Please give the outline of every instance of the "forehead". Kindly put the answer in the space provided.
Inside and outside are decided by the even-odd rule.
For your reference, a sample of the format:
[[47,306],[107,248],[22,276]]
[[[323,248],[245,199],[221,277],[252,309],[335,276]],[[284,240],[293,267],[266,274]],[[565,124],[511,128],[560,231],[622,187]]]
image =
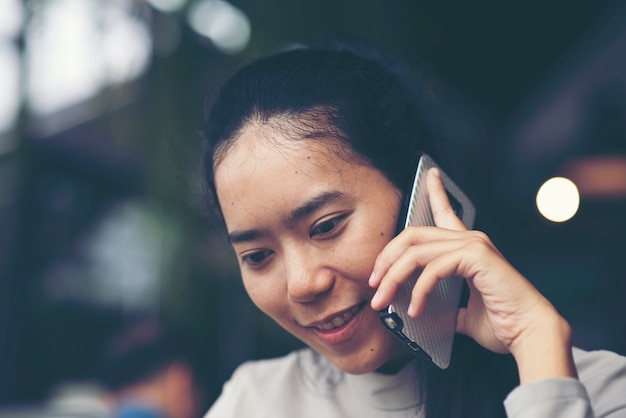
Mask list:
[[328,147],[334,147],[336,155],[343,158],[347,161],[360,161],[365,162],[369,160],[353,150],[352,146],[345,139],[345,132],[334,123],[330,115],[332,111],[323,107],[314,107],[301,112],[293,113],[279,113],[266,119],[258,115],[253,115],[243,123],[243,125],[232,140],[228,140],[219,145],[213,157],[213,164],[214,170],[231,149],[243,139],[253,138],[257,140],[263,139],[271,142],[284,149],[295,148],[299,147],[308,140],[325,143]]
[[243,133],[228,150],[215,168],[215,184],[219,202],[228,225],[238,213],[250,212],[258,215],[275,212],[277,204],[296,205],[298,201],[314,194],[329,190],[354,193],[365,171],[375,171],[362,163],[349,160],[341,153],[339,141],[332,139],[286,139],[279,135],[268,136],[268,132],[260,132],[254,129],[247,129]]
[[[333,138],[303,138],[294,139],[286,138],[284,134],[271,128],[261,128],[257,126],[249,126],[244,131],[222,155],[215,167],[215,181],[218,191],[228,179],[244,183],[246,179],[257,180],[261,170],[266,174],[283,174],[291,168],[294,175],[306,173],[321,167],[328,170],[339,171],[358,168],[364,165],[352,150],[340,140]],[[279,183],[287,179],[278,177],[273,180]],[[302,180],[301,176],[294,178]]]

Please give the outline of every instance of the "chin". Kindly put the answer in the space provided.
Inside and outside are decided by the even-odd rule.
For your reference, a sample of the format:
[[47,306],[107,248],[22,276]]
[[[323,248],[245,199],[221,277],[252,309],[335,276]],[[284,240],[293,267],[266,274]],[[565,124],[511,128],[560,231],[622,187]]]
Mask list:
[[357,375],[373,372],[378,372],[384,374],[394,374],[411,361],[414,357],[410,352],[394,340],[387,345],[376,348],[368,348],[361,355],[357,354],[353,354],[350,358],[341,358],[329,359],[334,365],[345,373]]
[[382,355],[381,351],[377,351],[381,349],[370,349],[368,348],[364,354],[354,354],[347,357],[329,358],[329,359],[334,365],[345,373],[357,375],[373,372],[383,367],[390,360],[388,355]]

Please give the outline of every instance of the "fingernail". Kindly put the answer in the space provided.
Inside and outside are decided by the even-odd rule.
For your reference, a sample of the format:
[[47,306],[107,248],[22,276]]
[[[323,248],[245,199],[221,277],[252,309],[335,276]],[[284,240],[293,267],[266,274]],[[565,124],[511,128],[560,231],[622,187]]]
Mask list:
[[373,307],[375,307],[378,303],[381,297],[379,294],[380,293],[375,293],[371,301],[370,305]]
[[434,175],[438,177],[441,177],[441,173],[439,169],[436,167],[434,167],[431,169]]
[[369,286],[372,287],[376,286],[377,281],[378,279],[378,275],[374,272],[373,271],[368,280],[368,282]]
[[414,317],[416,313],[416,309],[412,302],[411,304],[410,302],[407,312],[410,317]]

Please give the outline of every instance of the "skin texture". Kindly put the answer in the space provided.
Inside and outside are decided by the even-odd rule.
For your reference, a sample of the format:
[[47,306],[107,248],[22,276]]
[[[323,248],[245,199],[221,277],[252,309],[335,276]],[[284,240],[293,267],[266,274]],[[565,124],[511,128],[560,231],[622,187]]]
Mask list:
[[[254,303],[284,328],[322,354],[342,370],[357,374],[408,361],[407,353],[381,324],[378,313],[369,306],[374,291],[367,283],[376,257],[394,234],[401,193],[377,170],[360,164],[350,164],[334,155],[324,141],[300,140],[295,142],[279,138],[264,140],[256,130],[248,129],[216,169],[216,183],[219,200],[233,246],[239,258],[244,285]],[[355,314],[345,325],[333,330],[321,330],[317,327],[350,310]]]
[[401,197],[399,192],[378,169],[337,156],[336,140],[331,138],[289,140],[267,127],[251,125],[245,128],[215,168],[215,182],[219,201],[233,247],[239,258],[244,285],[254,303],[283,327],[348,373],[364,373],[376,370],[392,372],[411,358],[379,322],[378,311],[389,304],[399,286],[418,268],[425,268],[414,289],[409,314],[416,317],[423,308],[425,299],[437,281],[455,275],[465,277],[470,287],[469,307],[460,310],[457,331],[466,334],[488,349],[500,353],[511,352],[517,361],[522,383],[556,376],[576,376],[571,355],[569,326],[553,307],[499,252],[483,232],[466,230],[451,208],[436,169],[428,173],[427,183],[436,227],[409,227],[394,238]]
[[430,171],[427,181],[436,228],[428,227],[407,228],[389,243],[378,256],[369,284],[378,288],[371,305],[376,309],[388,305],[400,284],[407,280],[417,267],[425,267],[413,291],[409,315],[416,317],[423,310],[425,298],[432,292],[437,281],[453,275],[458,275],[465,278],[470,288],[470,295],[467,308],[460,309],[457,324],[457,332],[468,335],[484,347],[492,351],[502,353],[510,352],[516,358],[521,384],[552,377],[575,377],[576,373],[571,352],[570,327],[546,298],[541,295],[530,282],[511,266],[485,234],[479,231],[468,231],[449,204],[437,170]]

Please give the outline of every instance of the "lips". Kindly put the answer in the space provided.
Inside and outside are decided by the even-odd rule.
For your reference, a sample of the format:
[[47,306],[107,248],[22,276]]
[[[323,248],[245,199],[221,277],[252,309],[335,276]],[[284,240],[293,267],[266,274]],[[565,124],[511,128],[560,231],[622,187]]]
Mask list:
[[310,326],[313,328],[318,329],[324,331],[329,331],[338,328],[342,326],[348,322],[363,308],[364,304],[360,303],[352,308],[336,315],[321,323]]

